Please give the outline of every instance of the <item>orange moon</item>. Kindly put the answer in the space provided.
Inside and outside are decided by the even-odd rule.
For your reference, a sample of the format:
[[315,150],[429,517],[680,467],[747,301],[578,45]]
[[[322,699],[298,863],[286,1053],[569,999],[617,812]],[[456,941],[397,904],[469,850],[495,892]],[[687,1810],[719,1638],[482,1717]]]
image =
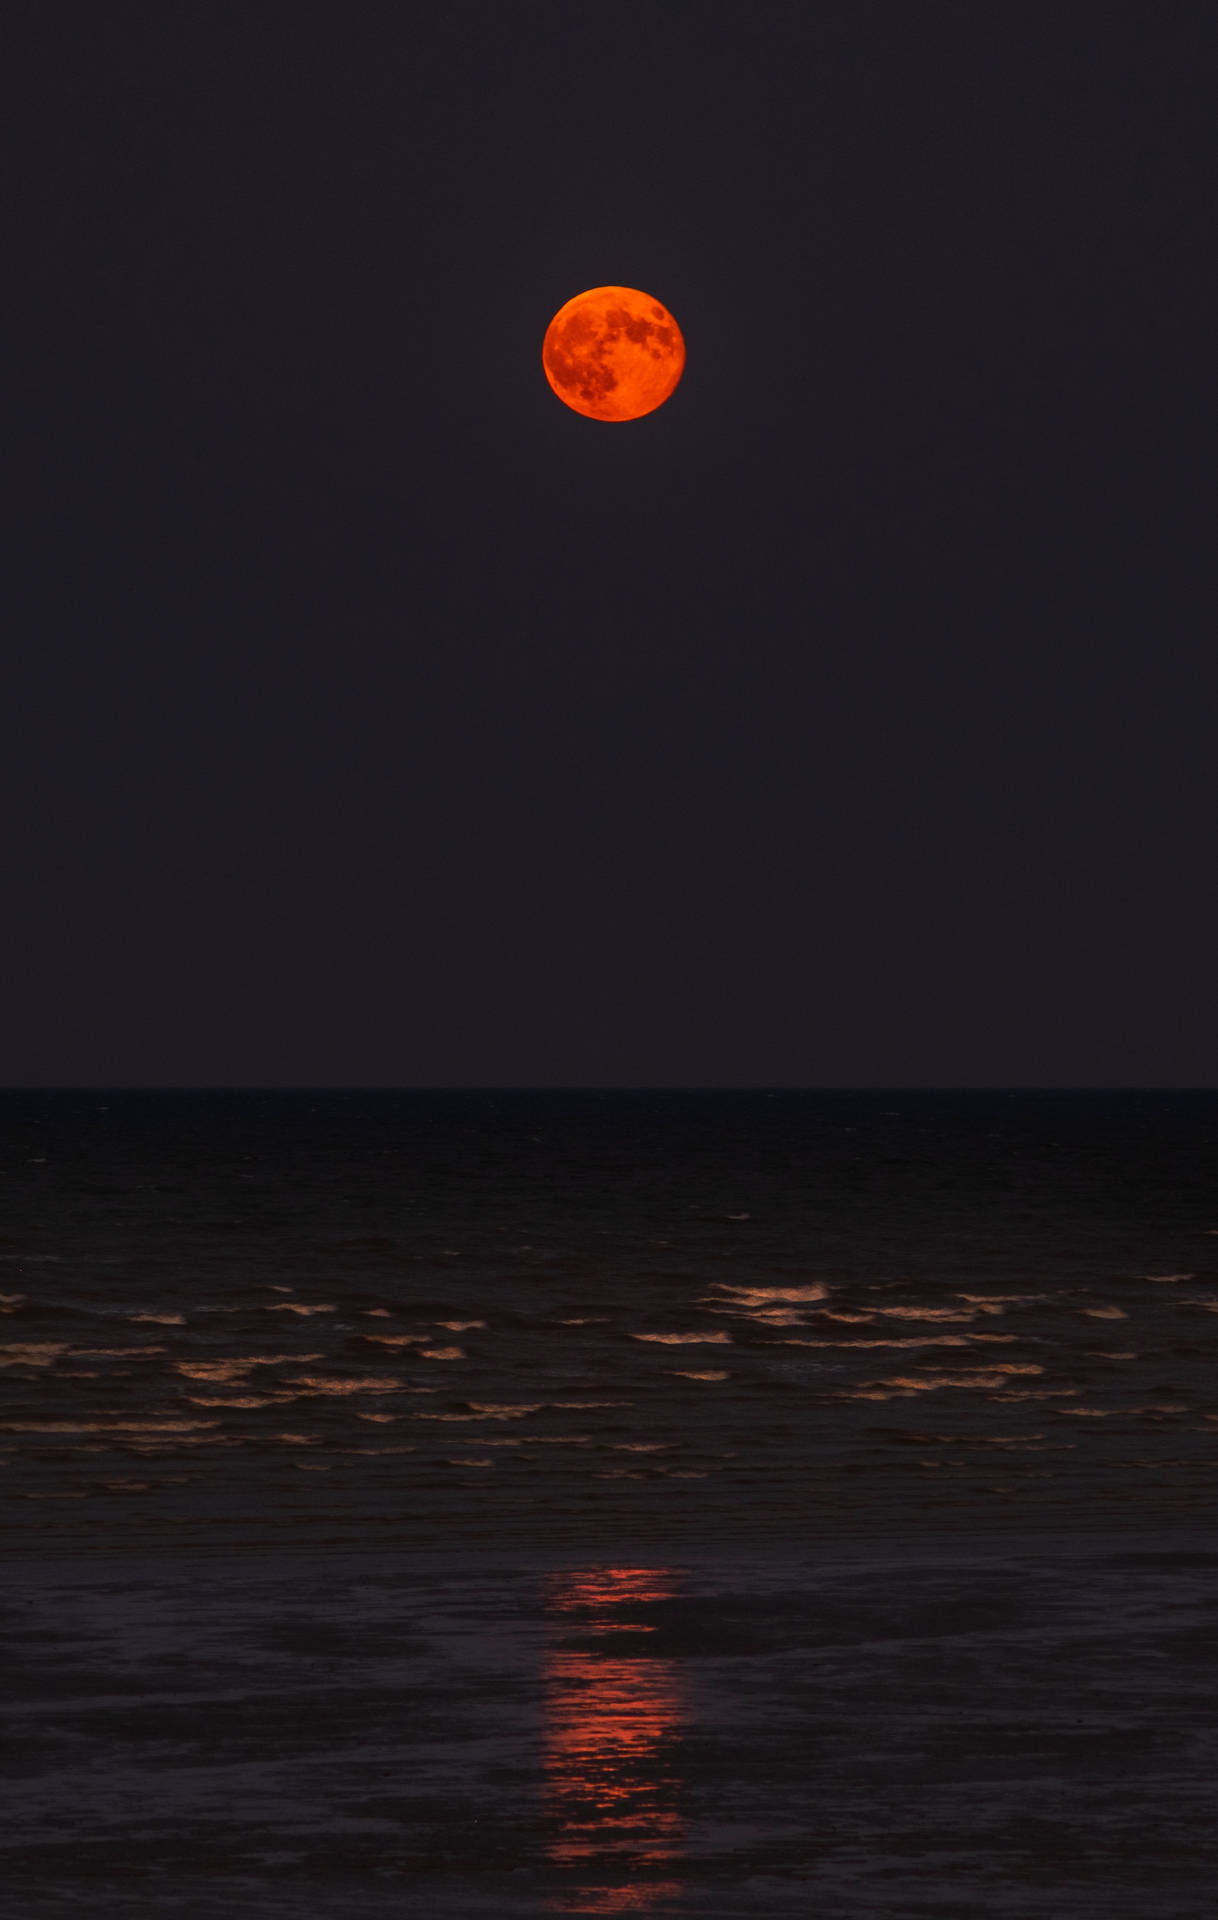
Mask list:
[[632,421],[653,411],[667,400],[680,380],[685,364],[685,341],[671,313],[651,296],[629,287],[605,286],[580,293],[559,309],[546,330],[542,351],[543,367],[550,386],[564,404],[586,417],[608,422]]

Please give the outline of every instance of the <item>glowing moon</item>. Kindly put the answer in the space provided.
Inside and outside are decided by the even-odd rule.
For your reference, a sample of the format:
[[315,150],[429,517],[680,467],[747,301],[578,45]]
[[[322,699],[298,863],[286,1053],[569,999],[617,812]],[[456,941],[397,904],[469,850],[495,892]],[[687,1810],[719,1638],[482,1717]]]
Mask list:
[[671,394],[682,376],[685,360],[684,339],[671,313],[656,299],[633,288],[606,285],[576,295],[557,312],[546,330],[542,354],[544,371],[551,388],[566,405],[586,417],[609,422],[633,420],[656,410]]

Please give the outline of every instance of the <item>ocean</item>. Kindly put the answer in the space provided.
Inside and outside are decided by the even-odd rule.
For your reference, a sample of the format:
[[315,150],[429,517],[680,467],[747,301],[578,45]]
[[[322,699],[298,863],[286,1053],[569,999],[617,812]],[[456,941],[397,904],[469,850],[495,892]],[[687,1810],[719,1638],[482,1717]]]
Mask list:
[[82,1091],[0,1093],[0,1440],[5,1476],[3,1632],[10,1732],[0,1911],[14,1916],[536,1914],[1200,1915],[1211,1911],[1218,1584],[1218,1095],[1204,1092],[616,1091]]

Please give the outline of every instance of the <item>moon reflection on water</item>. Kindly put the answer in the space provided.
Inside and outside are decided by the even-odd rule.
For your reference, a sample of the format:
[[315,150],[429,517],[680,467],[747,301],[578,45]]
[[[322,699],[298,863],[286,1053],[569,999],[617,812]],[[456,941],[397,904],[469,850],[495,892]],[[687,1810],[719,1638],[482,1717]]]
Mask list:
[[645,1656],[613,1657],[612,1634],[651,1630],[631,1614],[634,1604],[672,1598],[672,1577],[658,1569],[610,1569],[554,1576],[548,1587],[547,1611],[568,1642],[578,1635],[604,1637],[604,1648],[554,1643],[545,1657],[543,1759],[549,1859],[552,1865],[584,1870],[586,1883],[564,1891],[558,1904],[563,1911],[594,1914],[639,1912],[681,1891],[673,1870],[682,1852],[681,1782],[675,1763],[675,1743],[687,1717],[683,1686],[676,1661]]

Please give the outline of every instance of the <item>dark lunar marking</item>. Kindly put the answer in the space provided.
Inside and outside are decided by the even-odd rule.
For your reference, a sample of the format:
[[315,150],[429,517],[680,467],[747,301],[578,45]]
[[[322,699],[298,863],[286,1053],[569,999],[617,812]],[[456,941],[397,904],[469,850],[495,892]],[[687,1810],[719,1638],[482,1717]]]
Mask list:
[[575,390],[588,404],[596,404],[617,386],[618,380],[603,360],[604,348],[590,319],[584,313],[575,313],[559,329],[557,339],[551,340],[545,348],[545,363],[560,386]]
[[626,308],[616,308],[606,314],[606,324],[611,328],[623,332],[632,343],[638,345],[643,345],[656,330],[651,322],[645,318],[632,316]]

